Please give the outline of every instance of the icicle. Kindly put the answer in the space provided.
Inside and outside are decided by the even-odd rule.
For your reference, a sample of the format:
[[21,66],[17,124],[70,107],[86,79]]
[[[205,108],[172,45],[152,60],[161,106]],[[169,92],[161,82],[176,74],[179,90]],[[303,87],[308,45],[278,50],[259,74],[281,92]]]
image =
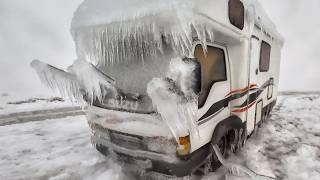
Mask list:
[[48,87],[53,90],[58,90],[61,95],[66,98],[70,99],[71,101],[77,99],[83,99],[79,97],[82,97],[80,90],[80,86],[75,75],[64,71],[47,64],[43,63],[38,60],[33,60],[30,65],[35,69],[42,83],[43,83]]
[[39,60],[35,60],[31,62],[31,66],[35,69],[42,82],[48,87],[54,90],[59,90],[60,94],[64,97],[84,103],[83,96],[86,100],[89,104],[92,104],[94,100],[103,101],[106,96],[116,97],[117,91],[113,84],[115,84],[114,80],[101,72],[97,69],[91,64],[85,61],[81,60],[76,60],[73,65],[68,68],[69,72],[66,72],[62,70],[41,62]]
[[73,65],[68,68],[68,71],[76,76],[77,80],[81,86],[80,88],[84,89],[88,99],[87,100],[92,104],[94,100],[99,100],[100,102],[104,100],[104,99],[107,95],[111,95],[114,97],[116,96],[117,92],[116,88],[114,87],[115,83],[115,81],[111,78],[100,71],[95,67],[91,64],[85,61],[81,60],[76,60]]
[[[78,9],[73,20],[71,31],[75,41],[79,58],[83,58],[95,65],[125,64],[129,61],[138,60],[143,64],[146,59],[155,59],[152,57],[160,57],[164,55],[163,47],[167,47],[173,50],[176,57],[184,57],[189,56],[192,52],[193,33],[196,33],[196,37],[200,40],[205,50],[206,48],[207,39],[213,40],[212,30],[205,26],[198,24],[194,21],[193,10],[196,4],[192,1],[175,0],[175,1],[166,0],[160,1],[146,1],[143,6],[148,8],[135,7],[131,2],[128,8],[133,11],[127,12],[124,11],[125,7],[120,8],[121,6],[104,0],[95,0],[95,2],[85,1]],[[110,8],[110,4],[118,9],[102,10],[101,6],[105,6],[106,9]],[[91,18],[86,19],[93,14],[98,16],[93,23]],[[105,16],[100,15],[105,14]]]

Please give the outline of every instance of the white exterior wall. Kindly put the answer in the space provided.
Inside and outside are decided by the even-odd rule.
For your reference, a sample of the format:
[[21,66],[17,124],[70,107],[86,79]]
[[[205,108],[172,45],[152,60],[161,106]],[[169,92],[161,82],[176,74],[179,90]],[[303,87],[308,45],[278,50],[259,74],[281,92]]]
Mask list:
[[[273,95],[271,99],[267,99],[268,89],[267,87],[259,96],[254,106],[253,106],[246,111],[241,113],[236,112],[232,113],[232,107],[243,104],[248,98],[249,94],[243,97],[230,102],[229,107],[221,112],[218,118],[216,117],[205,124],[199,125],[200,137],[191,137],[191,153],[211,141],[212,135],[215,128],[218,123],[232,115],[236,115],[244,122],[255,121],[255,117],[256,111],[261,114],[263,106],[265,107],[276,100],[277,96],[279,79],[281,49],[283,45],[283,40],[276,30],[274,25],[263,12],[258,12],[262,10],[260,6],[257,9],[258,13],[255,18],[262,27],[262,31],[256,28],[253,28],[251,33],[249,18],[245,18],[245,28],[241,31],[229,23],[228,13],[228,0],[215,0],[207,2],[206,6],[203,5],[199,6],[200,15],[203,19],[198,19],[215,27],[216,31],[215,44],[220,44],[226,48],[227,52],[226,57],[229,65],[230,91],[245,88],[250,84],[250,74],[255,74],[256,69],[250,69],[251,47],[251,36],[253,34],[259,38],[259,43],[263,40],[269,43],[271,46],[270,67],[268,72],[259,72],[257,76],[258,88],[261,86],[271,78],[274,78]],[[224,97],[220,93],[225,93],[228,91],[219,90],[219,93],[211,93],[208,98],[209,104],[218,101],[217,96]],[[215,91],[219,85],[214,85],[211,91]],[[255,63],[259,66],[259,62],[260,58],[257,58]],[[252,132],[254,126],[252,126],[248,133]],[[264,33],[266,32],[272,37],[270,38]],[[258,53],[260,57],[260,48],[258,48]],[[248,15],[249,11],[248,10],[244,13]],[[200,118],[203,113],[202,111],[199,116]],[[262,103],[258,102],[262,99]]]

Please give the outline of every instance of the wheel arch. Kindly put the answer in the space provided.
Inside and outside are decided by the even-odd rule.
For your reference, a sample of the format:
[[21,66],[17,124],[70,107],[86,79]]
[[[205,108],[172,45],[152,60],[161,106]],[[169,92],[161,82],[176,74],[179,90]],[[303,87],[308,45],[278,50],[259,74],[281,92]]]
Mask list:
[[228,137],[231,138],[233,142],[238,139],[238,132],[241,128],[245,128],[245,125],[240,118],[235,116],[232,116],[218,123],[214,130],[212,137],[212,142],[213,144],[217,144],[220,139],[225,135],[231,135],[228,133],[233,133],[233,136],[235,137]]

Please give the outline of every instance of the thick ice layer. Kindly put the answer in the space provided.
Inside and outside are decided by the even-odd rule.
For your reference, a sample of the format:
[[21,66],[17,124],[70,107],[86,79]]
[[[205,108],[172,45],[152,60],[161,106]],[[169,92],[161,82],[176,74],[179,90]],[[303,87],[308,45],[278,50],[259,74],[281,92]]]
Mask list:
[[80,60],[76,60],[73,65],[68,68],[68,72],[62,70],[41,62],[39,60],[35,60],[31,62],[31,66],[35,69],[39,76],[42,82],[50,88],[54,90],[58,89],[61,95],[68,98],[72,100],[75,99],[79,100],[83,103],[83,96],[87,102],[91,103],[95,100],[101,100],[108,96],[115,96],[117,92],[116,88],[111,84],[114,84],[113,80],[109,77],[101,72],[97,69],[91,64],[87,62]]
[[41,61],[37,60],[33,60],[30,65],[35,69],[42,83],[43,83],[49,88],[54,90],[58,90],[63,97],[67,97],[71,99],[81,99],[81,94],[79,90],[80,90],[80,86],[75,75],[64,71],[62,70],[47,64],[41,62]]
[[160,57],[154,57],[152,60],[151,58],[145,59],[144,64],[139,60],[132,59],[124,64],[117,64],[101,65],[96,68],[98,68],[113,78],[116,82],[116,86],[124,92],[127,93],[135,93],[144,95],[148,94],[146,92],[147,85],[153,78],[158,77],[163,77],[168,70],[169,65],[172,57],[171,54],[173,52],[166,52],[167,54]]
[[93,107],[89,107],[87,114],[87,118],[90,123],[97,124],[105,128],[120,132],[147,137],[164,137],[168,139],[172,139],[170,132],[157,116],[151,115],[142,114],[125,112],[118,112],[110,110]]
[[114,87],[115,83],[113,79],[105,74],[104,74],[95,67],[92,64],[82,60],[76,60],[73,65],[68,68],[68,71],[76,76],[78,82],[79,82],[80,86],[80,90],[84,90],[84,94],[87,101],[88,101],[92,104],[94,100],[98,100],[100,101],[107,97],[107,96],[111,97],[115,97],[117,94],[117,89]]
[[147,59],[155,59],[152,57],[157,57],[162,56],[167,48],[172,49],[175,55],[181,57],[190,55],[192,51],[192,43],[195,38],[200,40],[205,45],[207,39],[213,40],[213,31],[202,25],[198,24],[194,21],[194,1],[172,0],[135,0],[131,1],[125,0],[120,0],[116,2],[109,0],[99,0],[89,1],[87,0],[83,2],[75,13],[72,25],[72,32],[76,45],[78,56],[91,62],[95,65],[108,64],[122,64],[131,61],[137,60],[143,62]]
[[172,59],[170,66],[170,72],[168,72],[167,77],[161,78],[156,78],[151,81],[148,85],[147,91],[152,100],[153,104],[164,121],[170,129],[177,142],[179,142],[179,137],[183,137],[189,135],[189,133],[198,133],[197,125],[196,121],[197,119],[196,115],[197,109],[197,97],[192,89],[194,85],[193,83],[194,75],[194,71],[196,67],[196,64],[189,61],[184,61],[180,59]]
[[218,146],[216,145],[211,144],[212,147],[218,159],[223,166],[229,169],[230,173],[235,175],[239,176],[243,174],[244,174],[250,177],[256,177],[257,175],[256,173],[246,167],[243,166],[239,164],[237,164],[233,162],[228,162],[223,156],[220,151]]

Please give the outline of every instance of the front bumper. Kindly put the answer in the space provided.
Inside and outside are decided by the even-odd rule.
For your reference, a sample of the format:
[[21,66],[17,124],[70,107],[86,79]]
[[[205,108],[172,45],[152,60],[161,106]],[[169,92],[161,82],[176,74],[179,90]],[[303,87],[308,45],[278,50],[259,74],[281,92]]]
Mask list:
[[159,173],[170,176],[179,177],[183,177],[188,176],[198,169],[205,161],[210,154],[210,146],[206,145],[183,159],[181,159],[174,155],[167,155],[149,151],[139,150],[135,150],[122,147],[107,140],[100,138],[96,136],[92,136],[92,140],[95,145],[97,150],[103,154],[108,156],[112,152],[118,155],[119,159],[129,165],[136,165],[143,169],[146,173],[150,172],[154,172]]

